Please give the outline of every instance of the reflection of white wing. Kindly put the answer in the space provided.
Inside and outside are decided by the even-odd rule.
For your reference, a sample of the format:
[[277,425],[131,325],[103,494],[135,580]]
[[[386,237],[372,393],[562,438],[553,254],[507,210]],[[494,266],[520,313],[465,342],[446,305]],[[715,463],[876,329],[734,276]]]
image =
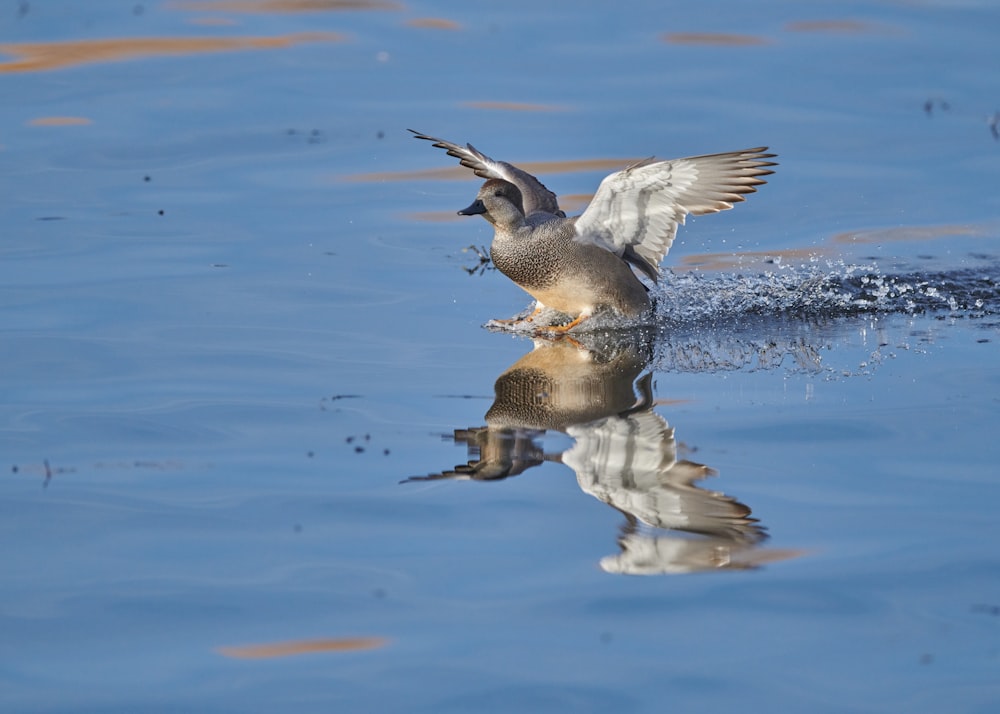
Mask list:
[[694,482],[714,473],[708,467],[687,461],[677,461],[673,431],[659,415],[649,410],[569,427],[566,432],[577,440],[562,456],[562,461],[576,472],[579,485],[586,492],[644,523],[657,528],[670,529],[724,538],[734,541],[757,542],[762,536],[748,508],[731,497],[694,486]]
[[724,539],[695,539],[679,537],[655,537],[633,533],[618,539],[622,552],[615,556],[607,556],[601,559],[600,566],[605,572],[638,575],[650,575],[666,573],[686,573],[725,568],[729,563],[730,550],[742,547]]
[[587,492],[604,501],[611,503],[617,493],[641,493],[657,485],[660,473],[667,471],[676,463],[676,452],[673,431],[661,417],[652,411],[644,411],[624,417],[615,416],[588,423],[568,427],[566,432],[577,441],[562,457],[563,462],[576,471],[579,484]]
[[678,228],[688,214],[700,215],[732,208],[734,203],[745,200],[744,194],[756,191],[755,186],[766,182],[760,176],[774,173],[766,168],[775,164],[765,160],[775,155],[766,153],[766,146],[742,151],[663,161],[648,159],[605,177],[589,206],[576,222],[577,240],[586,243],[594,243],[621,256],[654,280],[659,276],[659,264],[670,248]]
[[739,570],[752,569],[767,563],[799,556],[799,551],[763,549],[754,544],[745,542],[734,542],[724,538],[705,538],[695,539],[676,536],[662,536],[654,537],[637,533],[631,533],[619,538],[620,554],[601,558],[600,566],[605,572],[618,574],[641,575],[675,574],[719,570]]

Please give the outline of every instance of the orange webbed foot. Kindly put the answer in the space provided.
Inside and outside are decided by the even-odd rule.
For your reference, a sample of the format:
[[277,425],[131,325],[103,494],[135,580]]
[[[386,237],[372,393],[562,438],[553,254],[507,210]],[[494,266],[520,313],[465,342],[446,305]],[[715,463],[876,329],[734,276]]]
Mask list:
[[577,326],[590,317],[587,313],[582,313],[569,322],[563,325],[557,325],[547,326],[539,328],[539,332],[547,332],[555,334],[564,334]]
[[536,306],[533,312],[529,315],[523,318],[495,319],[491,322],[508,325],[516,325],[527,322],[533,322],[535,317],[542,312],[543,307],[539,306]]

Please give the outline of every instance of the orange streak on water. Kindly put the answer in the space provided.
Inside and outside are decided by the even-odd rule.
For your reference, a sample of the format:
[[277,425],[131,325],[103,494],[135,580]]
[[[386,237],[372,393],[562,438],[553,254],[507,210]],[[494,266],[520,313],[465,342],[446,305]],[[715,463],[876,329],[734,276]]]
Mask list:
[[49,116],[47,117],[38,117],[30,120],[28,124],[32,126],[69,126],[88,125],[92,123],[91,119],[84,117],[58,116]]
[[416,28],[425,29],[432,29],[456,31],[462,29],[461,25],[454,21],[442,18],[427,17],[423,18],[414,18],[406,21],[405,25]]
[[770,39],[750,35],[726,33],[686,32],[668,33],[662,36],[662,40],[670,44],[723,46],[756,46],[770,44]]
[[227,657],[239,659],[266,659],[306,654],[355,651],[374,649],[385,646],[388,642],[384,638],[370,637],[354,638],[299,640],[271,643],[236,646],[224,646],[216,648],[217,652]]
[[769,251],[751,251],[706,253],[683,256],[679,265],[674,266],[674,270],[689,270],[693,269],[718,271],[725,270],[773,269],[776,258],[782,260],[807,260],[830,253],[829,248],[817,247],[810,248],[792,248]]
[[17,59],[0,62],[0,73],[11,73],[48,71],[91,63],[124,61],[159,56],[181,56],[201,53],[285,48],[308,42],[339,42],[345,39],[343,35],[327,32],[313,32],[269,37],[202,37],[190,38],[168,37],[122,38],[43,43],[0,44],[0,53],[11,55]]
[[876,244],[884,242],[932,240],[946,238],[953,236],[984,236],[989,234],[984,228],[968,225],[942,225],[938,226],[904,226],[872,230],[862,230],[835,234],[830,241],[836,244]]

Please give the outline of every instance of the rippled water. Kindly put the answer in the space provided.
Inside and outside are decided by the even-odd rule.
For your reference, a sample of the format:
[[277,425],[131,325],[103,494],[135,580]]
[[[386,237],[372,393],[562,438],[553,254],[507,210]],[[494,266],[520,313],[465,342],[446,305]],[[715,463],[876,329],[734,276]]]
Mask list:
[[[644,2],[582,8],[512,2],[496,6],[276,0],[135,3],[15,2],[0,22],[0,160],[6,181],[0,216],[0,448],[8,463],[0,487],[0,710],[21,712],[296,711],[717,711],[726,710],[984,712],[996,710],[1000,583],[995,552],[1000,319],[996,117],[999,12],[990,3],[673,5]],[[502,332],[490,320],[522,311],[530,299],[488,264],[489,225],[454,215],[474,197],[479,182],[406,128],[465,142],[539,174],[571,215],[583,209],[603,176],[637,158],[680,156],[769,144],[781,163],[765,187],[730,212],[688,220],[669,254],[649,325],[596,322],[570,339],[534,340],[526,329]]]

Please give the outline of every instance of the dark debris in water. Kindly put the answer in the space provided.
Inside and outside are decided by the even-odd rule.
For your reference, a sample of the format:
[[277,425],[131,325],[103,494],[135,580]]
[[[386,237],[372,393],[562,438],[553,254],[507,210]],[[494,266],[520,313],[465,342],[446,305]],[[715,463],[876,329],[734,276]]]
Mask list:
[[341,400],[350,399],[360,399],[363,395],[355,394],[338,394],[327,397],[324,397],[320,399],[319,407],[321,411],[327,411],[329,406],[331,408],[333,403]]
[[15,475],[23,474],[41,476],[43,480],[43,488],[47,488],[54,477],[70,474],[74,474],[81,470],[103,471],[114,470],[124,470],[128,471],[139,470],[168,471],[187,469],[188,465],[182,462],[170,460],[144,459],[113,461],[102,461],[78,468],[74,466],[53,466],[48,459],[43,459],[40,464],[12,464],[11,473]]
[[[935,109],[942,113],[952,113],[952,106],[947,100],[935,97],[931,97],[926,100],[923,105],[923,110],[927,117],[933,117],[935,114]],[[996,112],[986,117],[986,124],[994,141],[1000,141],[1000,112]],[[967,119],[969,113],[964,113]],[[963,115],[962,111],[956,114]]]
[[366,433],[362,435],[347,435],[344,440],[346,445],[351,446],[355,454],[364,454],[370,447],[375,452],[380,451],[383,456],[389,456],[391,452],[389,448],[385,447],[378,447],[372,444],[372,437],[370,433]]
[[473,252],[478,259],[478,263],[470,267],[462,267],[470,275],[481,275],[490,270],[495,270],[495,266],[492,265],[489,249],[484,246],[477,246],[474,244],[462,249],[462,253]]
[[290,128],[286,130],[286,136],[297,139],[302,139],[308,144],[320,144],[326,141],[325,135],[323,131],[315,128],[310,130],[302,130],[294,128]]
[[950,104],[945,100],[937,98],[928,98],[923,105],[924,112],[929,116],[933,114],[935,107],[945,112],[950,110]]

